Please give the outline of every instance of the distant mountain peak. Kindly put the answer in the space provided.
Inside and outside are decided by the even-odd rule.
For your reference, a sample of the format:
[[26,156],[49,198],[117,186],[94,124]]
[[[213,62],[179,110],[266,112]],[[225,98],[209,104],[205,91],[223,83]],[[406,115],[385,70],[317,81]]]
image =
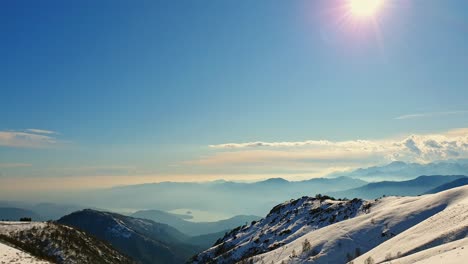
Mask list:
[[393,167],[399,167],[407,165],[409,163],[407,163],[403,161],[394,161],[392,162],[386,166]]
[[261,183],[288,183],[289,181],[283,178],[277,177],[279,178],[270,178],[260,182]]

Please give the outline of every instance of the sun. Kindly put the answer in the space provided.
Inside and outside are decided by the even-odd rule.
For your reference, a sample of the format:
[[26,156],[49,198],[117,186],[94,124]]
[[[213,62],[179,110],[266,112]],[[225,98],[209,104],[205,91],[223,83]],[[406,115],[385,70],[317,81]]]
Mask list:
[[361,18],[374,16],[379,10],[383,4],[384,0],[348,0],[349,7],[351,12],[353,16]]

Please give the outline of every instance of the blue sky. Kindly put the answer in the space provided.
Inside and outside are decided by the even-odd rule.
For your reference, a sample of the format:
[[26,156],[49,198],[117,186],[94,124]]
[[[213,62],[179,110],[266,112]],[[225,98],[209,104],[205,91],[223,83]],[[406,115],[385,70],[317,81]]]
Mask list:
[[[0,11],[0,88],[0,172],[3,179],[55,177],[123,176],[126,183],[175,179],[196,180],[217,177],[247,179],[279,174],[285,177],[297,175],[316,176],[327,172],[326,168],[344,169],[389,161],[388,154],[370,154],[352,162],[341,154],[337,157],[308,156],[309,150],[287,149],[310,161],[306,164],[282,160],[283,156],[265,159],[264,154],[271,150],[263,145],[261,152],[218,147],[225,143],[272,142],[303,142],[307,140],[327,140],[334,143],[358,140],[404,142],[413,135],[424,142],[429,137],[452,137],[454,129],[467,127],[468,115],[468,18],[466,1],[404,0],[387,1],[373,19],[341,18],[347,15],[346,0],[284,1],[20,1],[3,2]],[[405,156],[408,161],[424,162],[451,157],[442,155],[422,158]],[[239,152],[262,165],[256,167],[243,159],[231,161]],[[462,147],[467,134],[457,129],[456,139]],[[222,165],[202,162],[222,159]],[[467,149],[455,149],[461,158]],[[285,162],[284,166],[267,166]]]

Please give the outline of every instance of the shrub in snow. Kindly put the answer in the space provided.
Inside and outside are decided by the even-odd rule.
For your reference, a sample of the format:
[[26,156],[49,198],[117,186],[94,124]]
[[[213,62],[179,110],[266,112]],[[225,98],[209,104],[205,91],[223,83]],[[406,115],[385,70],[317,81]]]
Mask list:
[[364,262],[366,264],[375,264],[375,262],[373,258],[369,256]]
[[305,254],[311,250],[311,244],[308,239],[305,239],[303,243],[302,244],[302,253]]

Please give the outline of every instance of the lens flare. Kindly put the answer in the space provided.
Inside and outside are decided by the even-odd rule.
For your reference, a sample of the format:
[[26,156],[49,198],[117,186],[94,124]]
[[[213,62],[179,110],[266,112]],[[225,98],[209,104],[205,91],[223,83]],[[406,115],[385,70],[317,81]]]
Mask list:
[[349,7],[351,12],[353,16],[362,18],[365,17],[371,17],[375,15],[379,10],[383,4],[383,0],[348,0]]

